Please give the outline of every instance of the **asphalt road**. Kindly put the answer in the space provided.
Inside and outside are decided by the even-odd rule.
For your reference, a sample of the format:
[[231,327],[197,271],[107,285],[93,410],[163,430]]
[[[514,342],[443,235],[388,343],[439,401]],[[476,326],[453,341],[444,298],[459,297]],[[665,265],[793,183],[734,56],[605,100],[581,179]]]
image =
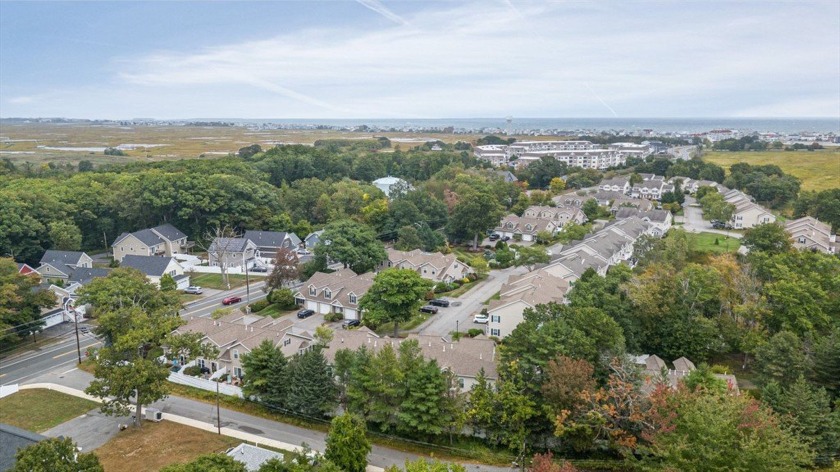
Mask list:
[[[42,348],[37,348],[22,354],[0,359],[0,384],[4,385],[22,383],[49,370],[64,370],[74,368],[78,362],[77,348],[75,334],[71,333],[63,336],[60,341],[47,345]],[[80,343],[82,359],[88,346],[96,346],[102,343],[90,333],[80,333]],[[87,326],[81,323],[82,327]]]
[[528,271],[523,267],[513,267],[490,272],[487,279],[473,288],[460,298],[448,298],[452,303],[448,308],[440,308],[439,312],[428,320],[418,328],[419,334],[445,336],[457,329],[462,332],[472,328],[486,329],[487,324],[475,324],[472,317],[486,306],[482,304],[499,291],[511,275],[522,274]]

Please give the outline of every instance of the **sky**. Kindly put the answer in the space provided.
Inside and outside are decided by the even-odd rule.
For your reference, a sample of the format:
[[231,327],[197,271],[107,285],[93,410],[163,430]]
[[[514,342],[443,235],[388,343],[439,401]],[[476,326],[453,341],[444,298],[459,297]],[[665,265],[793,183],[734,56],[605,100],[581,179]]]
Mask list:
[[783,1],[748,0],[646,1],[523,0],[439,1],[430,0],[186,1],[0,1],[0,117],[56,117],[109,119],[266,118],[329,118],[612,117],[840,117],[840,1],[795,0]]

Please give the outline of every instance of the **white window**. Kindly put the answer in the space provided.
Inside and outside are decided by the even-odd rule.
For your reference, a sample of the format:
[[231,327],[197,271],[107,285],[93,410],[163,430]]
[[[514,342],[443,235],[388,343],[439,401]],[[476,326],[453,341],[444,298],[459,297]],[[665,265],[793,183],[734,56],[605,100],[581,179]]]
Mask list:
[[309,288],[309,293],[311,296],[315,296],[317,293],[317,291],[315,287],[311,286]]
[[458,378],[458,384],[460,388],[464,388],[465,385],[464,380],[463,378]]
[[242,378],[243,377],[242,373],[242,369],[238,367],[237,366],[234,370],[234,376],[238,378]]
[[500,336],[500,330],[498,329],[491,329],[491,336]]
[[324,289],[324,297],[327,299],[331,299],[332,293],[331,295],[331,290],[327,288],[328,289]]
[[351,294],[350,293],[349,298],[350,303],[355,304],[357,303],[357,298],[355,294]]
[[238,359],[239,358],[239,354],[238,350],[235,349],[231,352],[233,353],[233,357],[234,359]]
[[799,243],[803,243],[803,245],[806,241],[806,238],[804,236],[800,236],[798,240]]
[[500,315],[492,315],[491,318],[491,322],[496,323],[500,323],[501,319]]

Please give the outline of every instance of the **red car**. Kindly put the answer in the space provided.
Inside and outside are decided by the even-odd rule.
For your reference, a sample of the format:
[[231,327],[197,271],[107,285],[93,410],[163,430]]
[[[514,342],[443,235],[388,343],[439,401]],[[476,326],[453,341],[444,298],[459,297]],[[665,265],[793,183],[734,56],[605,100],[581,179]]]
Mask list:
[[222,304],[225,305],[229,305],[240,302],[242,301],[241,297],[233,296],[222,299]]

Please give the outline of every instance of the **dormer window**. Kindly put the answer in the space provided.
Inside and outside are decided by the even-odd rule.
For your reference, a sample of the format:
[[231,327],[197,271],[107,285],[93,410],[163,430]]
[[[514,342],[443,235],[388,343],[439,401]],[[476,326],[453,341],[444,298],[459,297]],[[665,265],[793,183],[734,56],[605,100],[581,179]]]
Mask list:
[[327,299],[331,299],[332,295],[331,290],[327,288],[325,289],[324,290],[324,297]]
[[316,296],[317,292],[317,290],[314,286],[310,286],[309,289],[309,294],[312,296]]
[[357,304],[357,297],[355,294],[351,293],[350,295],[349,293],[349,299],[350,303],[355,304]]

